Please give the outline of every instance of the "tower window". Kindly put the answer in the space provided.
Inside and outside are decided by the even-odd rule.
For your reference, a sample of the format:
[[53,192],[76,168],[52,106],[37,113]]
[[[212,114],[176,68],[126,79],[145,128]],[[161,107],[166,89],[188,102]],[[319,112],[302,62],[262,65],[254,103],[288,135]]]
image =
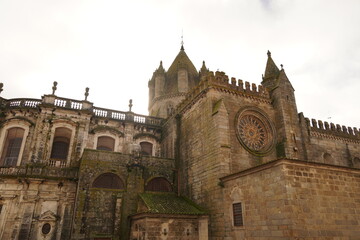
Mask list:
[[61,128],[56,128],[53,143],[52,145],[51,158],[54,159],[66,160],[68,155],[70,142],[71,136],[71,130],[66,128],[60,127]]
[[96,149],[99,150],[110,151],[114,151],[115,141],[115,139],[105,136],[103,136],[98,138],[97,145]]
[[153,144],[152,144],[148,142],[142,142],[140,143],[141,149],[141,153],[146,156],[152,156],[152,152]]
[[233,206],[233,218],[234,226],[243,226],[243,218],[242,207],[242,203],[234,203]]
[[1,157],[1,162],[3,166],[16,166],[20,152],[24,134],[24,129],[17,127],[13,127],[15,128],[10,128],[7,132],[7,134]]

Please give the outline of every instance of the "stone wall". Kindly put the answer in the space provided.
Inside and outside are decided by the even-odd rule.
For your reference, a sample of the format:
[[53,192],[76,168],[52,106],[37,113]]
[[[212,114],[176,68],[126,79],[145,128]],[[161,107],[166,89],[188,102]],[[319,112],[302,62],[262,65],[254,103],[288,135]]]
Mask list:
[[148,214],[140,214],[138,216],[133,217],[130,240],[154,239],[169,240],[207,240],[208,236],[207,227],[208,221],[207,217],[202,217],[187,215],[170,215]]
[[[128,220],[129,215],[137,213],[138,194],[144,192],[144,188],[147,182],[154,177],[163,177],[173,184],[175,163],[173,159],[168,159],[136,155],[132,155],[103,151],[90,150],[88,149],[84,151],[81,161],[78,189],[78,199],[76,205],[75,232],[73,239],[80,239],[98,237],[111,237],[115,239],[127,239],[130,232],[130,223]],[[120,189],[108,189],[93,187],[94,179],[105,173],[111,173],[116,175],[122,180],[124,187]]]
[[[223,188],[226,225],[230,226],[223,235],[234,239],[268,239],[272,238],[281,239],[357,239],[360,235],[360,183],[360,170],[292,160],[279,160],[222,178],[224,184]],[[242,202],[244,226],[240,227],[234,227],[232,216],[232,204]]]
[[[0,204],[2,207],[0,214],[0,239],[6,239],[10,240],[21,239],[54,240],[65,240],[69,239],[71,231],[71,226],[75,201],[76,183],[72,181],[62,179],[56,180],[37,178],[2,178],[0,182]],[[43,235],[42,230],[44,224],[50,224],[50,232]]]

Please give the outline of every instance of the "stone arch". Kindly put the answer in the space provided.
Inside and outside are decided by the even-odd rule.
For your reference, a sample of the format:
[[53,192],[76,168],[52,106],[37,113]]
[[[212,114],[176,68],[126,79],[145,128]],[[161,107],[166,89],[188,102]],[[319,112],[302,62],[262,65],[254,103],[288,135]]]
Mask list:
[[163,192],[172,192],[172,186],[171,184],[166,178],[162,177],[154,177],[148,181],[145,187],[145,191]]
[[94,188],[116,189],[118,189],[120,190],[125,188],[125,185],[121,178],[117,175],[116,174],[107,172],[100,175],[93,181],[92,186]]
[[15,166],[20,166],[26,144],[26,140],[29,134],[30,128],[34,125],[30,121],[23,118],[13,118],[6,121],[1,124],[0,133],[0,153],[1,151],[0,160],[0,165]]
[[47,155],[49,159],[49,165],[55,167],[64,167],[70,163],[71,157],[72,153],[73,153],[76,130],[77,123],[66,119],[57,119],[53,121],[53,123],[50,132],[51,135],[49,143]]

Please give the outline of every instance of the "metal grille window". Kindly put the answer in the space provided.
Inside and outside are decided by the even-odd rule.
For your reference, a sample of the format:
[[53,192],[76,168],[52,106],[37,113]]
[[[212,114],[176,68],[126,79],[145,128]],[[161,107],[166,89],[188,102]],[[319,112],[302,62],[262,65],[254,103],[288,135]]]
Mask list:
[[234,203],[233,206],[233,214],[234,226],[243,226],[243,218],[242,207],[242,203]]

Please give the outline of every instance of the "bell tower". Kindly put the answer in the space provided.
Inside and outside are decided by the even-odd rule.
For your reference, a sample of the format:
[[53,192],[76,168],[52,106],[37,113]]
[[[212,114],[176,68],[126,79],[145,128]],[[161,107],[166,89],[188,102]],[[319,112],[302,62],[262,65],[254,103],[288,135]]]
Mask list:
[[185,97],[188,92],[200,82],[200,74],[197,70],[185,52],[183,44],[182,43],[180,51],[167,71],[164,69],[161,60],[159,67],[154,72],[152,77],[148,83],[149,91],[149,115],[158,117],[167,118],[173,113],[176,107]]

